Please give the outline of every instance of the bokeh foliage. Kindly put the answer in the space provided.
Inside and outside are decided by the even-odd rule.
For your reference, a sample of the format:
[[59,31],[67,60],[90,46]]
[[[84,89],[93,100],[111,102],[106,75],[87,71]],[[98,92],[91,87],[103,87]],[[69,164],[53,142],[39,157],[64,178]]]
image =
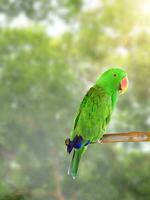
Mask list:
[[28,18],[35,21],[43,21],[44,19],[51,20],[53,15],[58,15],[65,18],[66,19],[72,18],[79,10],[82,4],[82,1],[80,0],[73,1],[65,0],[50,0],[52,1],[46,0],[25,0],[27,1],[22,0],[16,1],[18,0],[1,0],[0,3],[0,12],[7,17],[7,19],[11,20],[17,17],[19,16],[17,15],[23,14]]
[[[69,134],[73,122],[74,116],[78,109],[79,104],[86,91],[94,82],[99,73],[111,66],[123,66],[129,75],[130,85],[128,93],[121,97],[108,130],[114,132],[137,130],[148,131],[150,123],[150,104],[149,100],[150,92],[149,66],[150,40],[145,21],[146,16],[139,16],[140,11],[134,8],[140,1],[119,0],[113,1],[101,1],[102,5],[93,9],[82,9],[82,1],[57,1],[54,12],[64,20],[69,19],[68,26],[76,24],[77,28],[73,29],[58,37],[47,36],[45,32],[39,25],[40,21],[45,19],[50,11],[51,3],[47,0],[38,2],[47,9],[47,13],[43,7],[34,13],[33,5],[38,1],[13,1],[0,1],[0,11],[8,17],[14,17],[23,12],[31,19],[36,21],[37,25],[24,29],[12,29],[8,27],[0,29],[0,105],[1,109],[0,116],[0,200],[52,200],[92,200],[109,200],[122,199],[126,200],[139,199],[149,199],[150,169],[149,152],[145,150],[146,144],[104,145],[91,145],[81,164],[79,174],[76,181],[67,176],[67,170],[69,158],[65,150],[64,140]],[[59,10],[65,8],[70,15],[60,15]],[[12,3],[15,9],[11,9]],[[149,23],[149,16],[146,21]]]

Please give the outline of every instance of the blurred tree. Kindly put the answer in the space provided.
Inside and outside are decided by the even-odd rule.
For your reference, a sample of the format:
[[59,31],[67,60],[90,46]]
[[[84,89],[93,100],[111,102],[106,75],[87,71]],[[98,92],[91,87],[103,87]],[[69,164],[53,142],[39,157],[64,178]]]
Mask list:
[[[118,108],[114,114],[109,130],[112,132],[118,131],[141,130],[145,131],[149,129],[150,120],[149,109],[150,105],[149,100],[150,91],[148,87],[150,83],[149,74],[149,67],[150,63],[149,56],[149,33],[145,28],[145,16],[138,18],[140,14],[135,7],[135,1],[122,0],[106,1],[103,0],[101,6],[91,10],[77,9],[82,1],[53,1],[46,4],[45,1],[4,1],[0,2],[1,13],[3,13],[10,17],[15,17],[23,12],[31,19],[36,20],[44,20],[49,16],[49,12],[72,19],[73,13],[76,16],[72,22],[73,27],[76,23],[77,28],[57,38],[48,37],[38,26],[31,28],[19,30],[11,29],[0,29],[0,101],[1,105],[0,120],[0,199],[13,199],[21,198],[35,200],[42,199],[47,200],[51,199],[62,200],[66,199],[79,200],[103,199],[107,200],[120,199],[130,200],[133,199],[144,199],[149,200],[149,153],[145,153],[142,148],[131,148],[127,145],[119,147],[112,145],[99,146],[93,145],[85,156],[84,160],[81,164],[81,168],[78,179],[74,182],[67,176],[68,155],[65,152],[64,140],[71,128],[75,113],[84,93],[92,84],[99,73],[108,66],[127,65],[126,69],[129,75],[130,85],[129,91],[125,96],[120,98]],[[138,26],[141,31],[136,31]]]
[[29,19],[37,21],[46,20],[51,20],[52,15],[56,15],[69,19],[70,16],[76,15],[76,14],[80,9],[82,2],[81,0],[72,1],[66,0],[37,0],[25,0],[27,1],[22,0],[16,1],[18,0],[7,0],[3,1],[4,0],[0,1],[0,12],[6,16],[9,20],[16,17],[20,14],[25,14]]
[[[45,34],[40,31],[26,30],[1,30],[0,44],[1,60],[1,73],[0,89],[1,109],[0,124],[1,134],[0,138],[1,150],[1,154],[4,154],[1,162],[4,162],[5,169],[1,172],[1,179],[6,181],[10,187],[18,188],[22,189],[29,188],[43,187],[47,190],[56,186],[60,189],[59,168],[60,163],[64,160],[63,154],[60,150],[64,151],[64,139],[67,129],[70,128],[70,124],[73,114],[73,109],[75,105],[74,98],[79,98],[79,85],[72,71],[68,66],[65,57],[65,53],[61,49],[63,45],[59,45],[59,41],[48,38]],[[59,196],[61,191],[57,191]],[[68,120],[68,116],[70,116],[70,121]],[[50,181],[51,179],[55,179],[55,181]],[[46,181],[49,185],[45,184]]]

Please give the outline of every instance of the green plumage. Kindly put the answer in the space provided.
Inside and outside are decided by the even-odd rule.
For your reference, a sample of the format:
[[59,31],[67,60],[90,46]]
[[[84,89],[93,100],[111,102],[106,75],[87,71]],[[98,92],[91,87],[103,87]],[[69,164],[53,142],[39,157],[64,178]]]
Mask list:
[[119,96],[120,88],[120,83],[123,78],[128,75],[121,69],[115,68],[107,71],[101,76],[99,77],[94,86],[90,88],[86,95],[84,97],[79,109],[79,111],[75,119],[73,128],[70,139],[73,140],[76,135],[82,136],[83,140],[82,145],[80,149],[75,149],[73,155],[70,167],[70,171],[71,175],[75,178],[77,173],[79,164],[81,157],[87,148],[88,147],[83,145],[85,145],[87,141],[94,142],[95,142],[101,139],[103,135],[110,120],[113,109],[115,106]]
[[112,109],[111,99],[109,95],[104,91],[104,89],[95,85],[91,88],[90,89],[85,96],[80,106],[79,112],[76,118],[73,131],[71,137],[72,140],[77,133],[78,136],[78,134],[82,136],[85,140],[90,140],[91,142],[96,141],[101,137],[105,129],[108,122],[109,122]]

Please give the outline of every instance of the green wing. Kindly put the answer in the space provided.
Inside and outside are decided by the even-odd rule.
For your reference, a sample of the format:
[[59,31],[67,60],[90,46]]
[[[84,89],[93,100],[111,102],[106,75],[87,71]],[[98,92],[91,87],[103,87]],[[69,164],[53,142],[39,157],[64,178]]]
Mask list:
[[75,135],[80,135],[86,140],[95,141],[101,138],[103,134],[110,119],[110,118],[112,111],[111,97],[101,88],[94,86],[89,90],[83,99],[80,106],[79,111],[75,120],[73,129],[71,135],[71,139],[73,139]]

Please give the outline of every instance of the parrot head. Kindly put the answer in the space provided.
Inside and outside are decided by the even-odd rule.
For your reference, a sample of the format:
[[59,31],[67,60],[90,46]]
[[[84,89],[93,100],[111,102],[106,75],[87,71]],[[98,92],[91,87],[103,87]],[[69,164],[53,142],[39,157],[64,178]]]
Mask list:
[[105,89],[110,93],[119,92],[120,96],[121,95],[127,90],[128,86],[128,81],[127,74],[123,69],[119,68],[112,68],[106,71],[97,79],[96,84],[106,88]]

